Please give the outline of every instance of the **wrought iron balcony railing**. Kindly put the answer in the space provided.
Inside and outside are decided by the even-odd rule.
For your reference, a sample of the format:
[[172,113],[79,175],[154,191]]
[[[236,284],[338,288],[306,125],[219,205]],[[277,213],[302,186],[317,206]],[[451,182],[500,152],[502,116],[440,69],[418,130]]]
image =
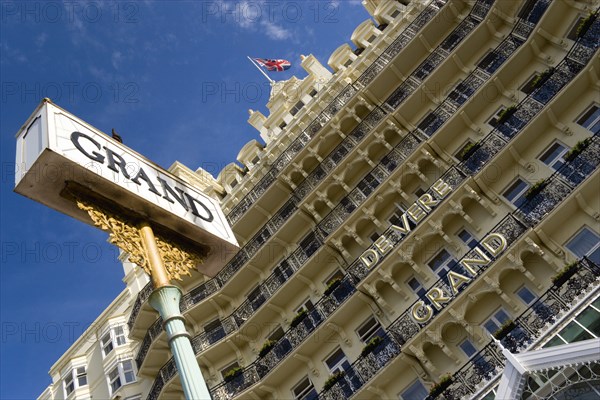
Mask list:
[[[584,175],[585,175],[585,174],[584,173]],[[582,176],[583,176],[583,175],[582,174]]]
[[[298,202],[307,195],[309,191],[322,181],[349,152],[353,148],[383,119],[386,114],[382,109],[376,108],[347,136],[299,186],[294,192],[295,197],[287,203],[269,222],[262,230],[257,233],[224,269],[218,276],[218,282],[222,285],[238,270],[283,223],[282,213],[288,216],[296,210]],[[403,154],[406,158],[419,142],[409,136],[402,141],[401,145],[387,155],[382,165],[376,168],[369,174],[362,181],[325,219],[324,223],[319,224],[327,234],[340,225],[344,217],[348,215],[365,200],[368,195],[393,171],[400,162]],[[471,17],[472,11],[460,25],[449,35],[452,39],[451,43],[442,42],[447,49],[445,56],[458,45],[463,38],[480,22],[480,16],[486,16],[494,0],[480,0],[481,6],[477,8],[477,17]],[[182,299],[181,307],[183,312],[202,298],[198,293],[209,295],[213,293],[206,290],[207,282],[191,292]],[[141,366],[152,342],[147,335],[144,339],[137,357],[138,367]],[[246,302],[237,309],[247,308],[246,315],[239,320],[244,321],[262,304],[251,304],[257,302]],[[150,328],[151,332],[162,325],[162,321],[158,318]],[[415,69],[412,76],[419,75],[424,79],[428,74],[420,74],[421,66]],[[220,285],[212,285],[216,291]],[[464,26],[467,20],[466,29]]]
[[[297,201],[305,197],[319,182],[323,180],[348,153],[384,118],[388,114],[377,106],[364,119],[339,145],[334,148],[318,167],[313,170],[294,191],[290,200],[265,225],[234,257],[219,275],[217,280],[207,282],[197,289],[195,299],[200,294],[209,295],[213,293],[233,275],[283,223],[297,208]],[[138,296],[127,325],[132,330],[142,305],[148,298],[151,292],[151,286],[149,283]],[[327,109],[334,114],[344,104],[334,101]],[[428,20],[429,16],[418,19],[417,25]],[[292,144],[289,148],[297,148],[296,153],[302,148]],[[181,306],[185,306],[187,300],[184,296]],[[481,10],[489,10],[489,7],[478,8],[481,15]],[[301,141],[308,138],[304,137],[296,139]],[[486,3],[490,0],[478,0]],[[422,12],[426,13],[429,7]]]
[[358,89],[365,87],[417,34],[446,4],[446,0],[433,0],[405,29],[398,37],[353,84],[347,85],[319,115],[299,137],[285,150],[277,158],[270,169],[254,188],[240,200],[234,208],[227,215],[230,224],[234,224],[271,185],[275,181],[278,174],[291,160],[319,131],[358,91]]
[[[513,353],[519,352],[530,347],[532,343],[550,329],[562,312],[569,310],[574,300],[583,293],[589,292],[598,285],[598,278],[600,274],[600,267],[588,259],[584,258],[578,262],[578,266],[564,282],[556,283],[551,287],[514,321],[514,326],[501,340],[502,345]],[[438,397],[429,397],[429,400],[437,399],[454,400],[466,398],[475,393],[482,384],[493,379],[503,370],[506,360],[499,346],[492,340],[476,354],[452,376],[452,382]]]

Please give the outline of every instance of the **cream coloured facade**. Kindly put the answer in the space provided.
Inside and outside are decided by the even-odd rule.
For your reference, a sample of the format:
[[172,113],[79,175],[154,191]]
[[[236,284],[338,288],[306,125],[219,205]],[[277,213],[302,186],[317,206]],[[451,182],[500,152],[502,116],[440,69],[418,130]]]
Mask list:
[[[592,341],[600,337],[600,196],[600,75],[598,2],[546,0],[510,1],[487,0],[363,1],[373,18],[359,25],[351,37],[354,47],[344,44],[334,51],[326,69],[313,55],[301,59],[308,76],[275,84],[268,104],[269,116],[250,109],[249,122],[261,136],[242,147],[237,161],[225,167],[218,177],[174,163],[171,171],[219,201],[242,248],[214,279],[197,274],[181,283],[184,294],[180,307],[193,338],[192,344],[213,399],[348,399],[493,398],[509,392],[512,398],[566,398],[575,389],[584,396],[600,396],[600,352]],[[179,399],[184,397],[160,320],[147,302],[152,289],[136,266],[125,263],[127,288],[96,322],[97,330],[86,332],[51,369],[53,382],[40,399],[86,398]],[[560,364],[561,357],[574,351],[576,345],[582,355],[576,367]],[[114,349],[105,355],[105,333],[109,331]],[[124,344],[118,342],[117,326],[124,326]],[[85,384],[74,381],[86,370]],[[520,372],[504,378],[504,370]],[[121,385],[110,386],[117,375]]]

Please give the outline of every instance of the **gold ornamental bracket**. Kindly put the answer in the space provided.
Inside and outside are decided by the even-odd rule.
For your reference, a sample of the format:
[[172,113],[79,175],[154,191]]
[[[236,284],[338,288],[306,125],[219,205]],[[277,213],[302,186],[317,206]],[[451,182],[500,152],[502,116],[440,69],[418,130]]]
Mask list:
[[202,254],[179,245],[159,235],[155,235],[152,229],[148,223],[136,223],[116,215],[103,208],[80,199],[76,199],[77,207],[88,214],[95,226],[109,233],[109,243],[113,244],[129,254],[129,260],[143,268],[146,273],[152,277],[155,288],[168,285],[170,280],[182,280],[183,275],[191,276],[191,270],[197,270],[197,266],[203,263],[207,253]]

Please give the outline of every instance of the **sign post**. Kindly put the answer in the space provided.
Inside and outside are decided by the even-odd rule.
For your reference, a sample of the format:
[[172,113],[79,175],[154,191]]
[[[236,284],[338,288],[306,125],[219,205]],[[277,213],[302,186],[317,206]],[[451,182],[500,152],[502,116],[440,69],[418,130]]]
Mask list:
[[109,232],[109,242],[127,252],[130,261],[144,269],[150,276],[154,289],[148,302],[161,315],[185,395],[188,400],[209,400],[211,396],[196,359],[179,305],[182,291],[170,282],[197,271],[213,277],[234,254],[239,246],[217,202],[142,156],[59,107],[44,99],[17,134],[17,167],[15,191],[61,212]]

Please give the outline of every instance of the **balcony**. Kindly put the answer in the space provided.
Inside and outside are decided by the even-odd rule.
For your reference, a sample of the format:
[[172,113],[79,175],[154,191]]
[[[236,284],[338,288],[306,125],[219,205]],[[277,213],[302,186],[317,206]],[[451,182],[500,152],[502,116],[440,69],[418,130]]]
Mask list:
[[[457,109],[465,103],[510,57],[526,40],[549,6],[550,0],[537,0],[525,4],[519,14],[519,18],[510,33],[495,49],[490,52],[468,76],[453,89],[445,100],[419,124],[418,130],[429,137],[436,133],[446,121],[456,114]],[[517,126],[513,134],[523,127]]]
[[[600,274],[600,267],[586,258],[579,260],[577,270],[565,282],[553,285],[523,313],[514,322],[514,326],[501,340],[502,346],[514,353],[529,348],[534,341],[548,331],[561,313],[569,310],[573,301],[583,293],[587,293],[598,286],[598,278]],[[466,398],[475,393],[482,383],[496,378],[503,370],[506,360],[500,347],[493,340],[477,353],[459,370],[452,377],[452,384],[437,397],[429,397],[429,400],[437,399],[454,400]]]
[[[509,111],[509,115],[485,138],[477,144],[477,148],[468,159],[461,164],[461,169],[467,174],[473,174],[479,171],[500,149],[532,120],[556,95],[561,89],[568,85],[590,60],[600,44],[598,40],[591,40],[590,36],[600,32],[600,20],[596,19],[584,36],[577,41],[562,61],[554,68],[552,73],[545,82],[514,108]],[[591,45],[590,52],[577,52],[579,59],[574,62],[573,57],[575,50]],[[589,57],[583,61],[584,56]]]
[[[298,203],[310,193],[368,134],[372,130],[383,120],[388,112],[376,106],[364,119],[339,145],[335,147],[316,169],[311,172],[295,190],[292,197],[267,223],[264,228],[254,235],[224,268],[215,279],[209,281],[194,289],[182,298],[181,306],[182,312],[218,290],[241,268],[244,263],[252,257],[271,235],[275,233],[292,214],[296,211]],[[445,43],[449,50],[453,50],[470,31],[463,26],[467,20],[467,27],[475,27],[480,21],[476,18],[481,18],[488,13],[493,1],[487,0],[480,0],[463,22],[451,34],[452,44]],[[134,327],[140,308],[134,308],[128,322],[130,330]],[[151,287],[149,283],[144,290],[150,289],[147,294],[139,295],[136,303],[143,304],[151,292]],[[411,93],[407,92],[406,97],[418,88],[419,81],[410,77],[406,82],[413,82]],[[392,153],[387,156],[394,163],[398,163],[398,156]],[[408,143],[402,144],[402,154],[408,156],[406,150]],[[405,99],[394,100],[395,108]],[[427,20],[429,16],[419,20],[418,25]],[[415,75],[419,71],[418,67],[411,76]],[[334,105],[330,112],[337,110]],[[391,105],[391,100],[385,102]],[[394,97],[396,92],[389,97]],[[302,147],[298,147],[298,153]],[[427,7],[423,12],[427,12]]]
[[355,83],[347,85],[319,115],[292,143],[287,149],[283,151],[273,164],[271,168],[254,188],[228,213],[227,218],[230,224],[235,224],[251,207],[254,202],[269,188],[285,165],[289,163],[292,159],[320,130],[337,112],[343,108],[358,91],[357,88],[364,88],[417,34],[441,9],[446,4],[446,0],[433,0],[398,37],[375,61]]

